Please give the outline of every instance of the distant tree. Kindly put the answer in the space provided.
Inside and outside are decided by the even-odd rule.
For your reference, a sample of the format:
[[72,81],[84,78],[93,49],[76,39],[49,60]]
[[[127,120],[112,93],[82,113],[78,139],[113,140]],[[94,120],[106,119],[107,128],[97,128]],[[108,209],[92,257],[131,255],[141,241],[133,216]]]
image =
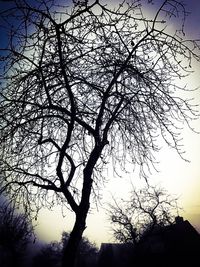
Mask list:
[[[103,0],[85,1],[73,1],[70,7],[58,5],[60,1],[52,0],[14,1],[9,9],[0,11],[0,30],[7,35],[7,41],[2,43],[0,50],[0,158],[1,168],[5,175],[1,182],[3,190],[10,194],[11,199],[23,203],[26,211],[35,207],[36,212],[41,208],[56,205],[67,205],[75,214],[75,221],[63,258],[63,266],[73,267],[81,238],[86,227],[86,219],[90,206],[91,194],[96,199],[104,177],[106,164],[112,159],[114,169],[117,173],[120,169],[125,172],[131,164],[140,166],[140,175],[148,180],[148,169],[154,162],[154,152],[159,149],[156,140],[159,135],[181,155],[179,143],[180,126],[184,122],[188,123],[195,114],[189,101],[175,92],[188,90],[176,81],[189,74],[192,60],[200,60],[198,41],[187,39],[184,32],[186,13],[182,0],[164,0],[155,12],[152,8],[151,19],[145,15],[147,1],[139,0],[129,1],[111,5],[104,4]],[[151,8],[153,1],[148,1]]]
[[157,187],[151,186],[147,186],[143,188],[138,190],[134,189],[131,191],[129,199],[123,199],[119,202],[115,200],[113,204],[109,204],[108,212],[108,216],[110,221],[112,225],[112,231],[115,239],[120,242],[125,243],[130,242],[136,245],[140,241],[141,237],[148,236],[155,228],[162,227],[174,223],[175,218],[178,214],[177,198],[174,198],[168,194],[164,189]]
[[[14,205],[4,202],[0,204],[0,253],[3,253],[0,258],[0,265],[8,267],[15,267],[22,266],[22,259],[26,254],[26,250],[27,246],[33,239],[33,228],[30,220],[26,214],[17,213]],[[6,262],[2,264],[1,260],[4,261]]]
[[[51,243],[44,246],[38,254],[34,257],[33,262],[33,267],[38,267],[43,266],[54,267],[61,266],[61,256],[65,247],[67,244],[69,240],[70,236],[70,234],[66,232],[63,232],[62,237],[60,242],[51,242]],[[76,267],[94,267],[95,262],[98,250],[95,244],[90,242],[86,237],[83,237],[79,245],[76,261]]]
[[50,244],[44,245],[41,249],[33,258],[33,260],[32,267],[42,267],[46,266],[51,267],[60,267],[61,265],[61,260],[62,248],[60,243],[58,242],[51,242]]

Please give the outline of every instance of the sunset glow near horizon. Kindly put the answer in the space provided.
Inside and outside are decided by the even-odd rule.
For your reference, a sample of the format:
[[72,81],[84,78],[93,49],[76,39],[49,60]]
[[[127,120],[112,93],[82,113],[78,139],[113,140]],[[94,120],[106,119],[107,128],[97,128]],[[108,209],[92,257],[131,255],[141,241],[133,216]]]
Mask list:
[[[150,184],[159,185],[165,189],[171,194],[179,197],[179,206],[183,208],[180,214],[200,231],[200,135],[191,131],[188,127],[184,126],[182,133],[183,138],[182,143],[186,152],[184,157],[191,162],[184,161],[176,152],[164,145],[161,150],[157,155],[156,160],[160,163],[156,166],[159,172],[153,171],[149,178]],[[92,207],[90,214],[88,214],[87,225],[84,235],[88,237],[90,241],[94,241],[98,246],[103,242],[114,242],[110,229],[110,225],[105,211],[106,205],[111,199],[112,195],[118,198],[122,198],[127,199],[129,193],[131,189],[131,182],[135,187],[140,186],[146,182],[142,180],[134,173],[127,174],[122,178],[112,178],[112,172],[108,171],[108,182],[106,182],[100,193],[102,197],[97,209],[95,203]],[[74,214],[66,210],[66,217],[62,217],[61,207],[56,207],[51,211],[43,210],[39,213],[38,222],[36,229],[36,233],[39,239],[49,242],[56,240],[60,240],[63,231],[70,231],[73,224]],[[183,0],[186,5],[186,10],[191,12],[191,15],[187,17],[186,28],[187,33],[193,38],[200,39],[200,1],[194,0]],[[200,87],[200,63],[194,62],[193,67],[194,73],[185,81],[191,89]],[[190,93],[189,96],[194,99],[194,103],[200,105],[200,89]],[[191,123],[195,130],[200,133],[200,119]],[[200,106],[197,107],[200,113]],[[156,2],[164,2],[160,0]]]

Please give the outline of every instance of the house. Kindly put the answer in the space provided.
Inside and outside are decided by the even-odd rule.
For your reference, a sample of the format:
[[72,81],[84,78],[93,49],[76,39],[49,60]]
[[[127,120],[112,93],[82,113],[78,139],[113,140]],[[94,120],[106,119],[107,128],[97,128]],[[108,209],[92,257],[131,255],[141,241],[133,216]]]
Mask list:
[[99,254],[98,267],[130,267],[142,267],[146,266],[163,267],[195,267],[200,266],[200,235],[195,229],[188,221],[183,219],[182,217],[178,216],[175,220],[174,224],[163,227],[155,227],[153,231],[143,236],[137,246],[133,247],[133,245],[127,244],[102,244],[100,250]]
[[174,224],[168,226],[155,228],[153,232],[149,235],[143,237],[138,245],[137,250],[137,255],[136,259],[137,265],[135,266],[144,266],[148,263],[156,267],[158,266],[169,267],[178,266],[185,267],[183,266],[192,267],[200,266],[200,235],[192,225],[187,220],[183,220],[183,217],[177,216]]

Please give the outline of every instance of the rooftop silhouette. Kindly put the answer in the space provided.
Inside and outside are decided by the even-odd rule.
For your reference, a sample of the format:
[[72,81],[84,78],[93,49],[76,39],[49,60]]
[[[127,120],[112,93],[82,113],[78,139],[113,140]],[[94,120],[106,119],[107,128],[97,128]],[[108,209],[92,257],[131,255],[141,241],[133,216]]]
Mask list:
[[181,216],[177,216],[174,223],[168,226],[161,227],[157,227],[150,233],[145,233],[143,237],[135,247],[131,244],[122,244],[102,243],[99,254],[98,267],[113,267],[128,267],[132,266],[139,267],[147,266],[162,267],[184,266],[191,267],[195,267],[199,266],[200,244],[200,235],[192,225],[188,221],[183,219]]

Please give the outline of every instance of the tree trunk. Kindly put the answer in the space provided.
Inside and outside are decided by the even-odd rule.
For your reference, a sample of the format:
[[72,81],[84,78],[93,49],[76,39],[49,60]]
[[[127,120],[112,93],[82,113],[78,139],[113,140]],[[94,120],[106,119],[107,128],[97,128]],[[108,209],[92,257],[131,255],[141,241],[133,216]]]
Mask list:
[[83,232],[85,228],[85,219],[81,218],[78,217],[80,216],[76,216],[76,221],[73,229],[70,235],[70,237],[66,246],[63,251],[62,267],[75,267],[75,266],[77,259],[78,250],[80,242],[81,241]]
[[77,211],[76,212],[76,220],[68,242],[66,246],[63,251],[62,267],[75,267],[80,242],[82,238],[83,233],[86,227],[86,219],[90,206],[90,197],[92,186],[93,181],[91,178],[93,171],[95,165],[100,155],[103,148],[103,144],[102,146],[95,146],[95,147],[92,152],[91,151],[90,157],[83,172],[83,181],[82,196],[80,204]]
[[81,203],[80,203],[78,212],[76,214],[76,220],[73,229],[71,233],[67,244],[63,251],[62,267],[74,267],[76,266],[77,256],[78,251],[80,242],[82,238],[83,233],[86,227],[86,219],[90,204],[89,203],[89,198],[92,185],[92,181],[93,180],[89,179],[87,180],[91,182],[89,183],[84,183],[88,185],[87,191],[87,196],[83,197]]

